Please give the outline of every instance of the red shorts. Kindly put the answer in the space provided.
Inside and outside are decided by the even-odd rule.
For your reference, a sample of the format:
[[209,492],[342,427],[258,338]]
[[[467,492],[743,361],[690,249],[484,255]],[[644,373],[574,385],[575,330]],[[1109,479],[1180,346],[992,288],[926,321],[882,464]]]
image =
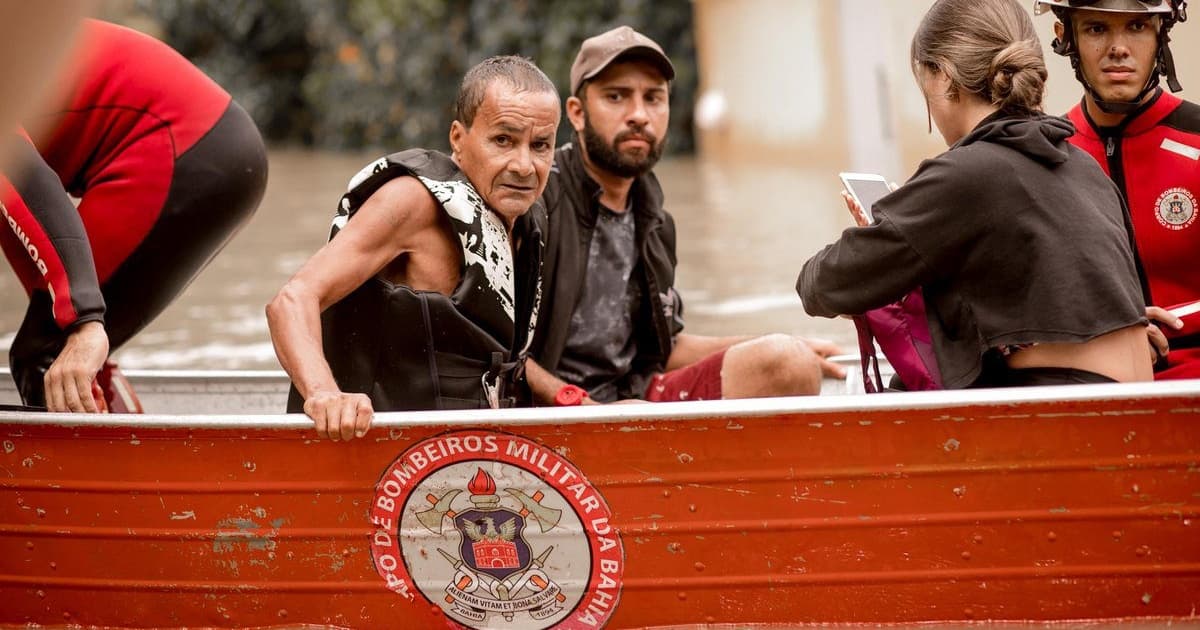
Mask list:
[[697,400],[718,400],[722,398],[721,373],[725,350],[712,354],[689,366],[653,376],[645,392],[645,400],[652,402],[667,402]]

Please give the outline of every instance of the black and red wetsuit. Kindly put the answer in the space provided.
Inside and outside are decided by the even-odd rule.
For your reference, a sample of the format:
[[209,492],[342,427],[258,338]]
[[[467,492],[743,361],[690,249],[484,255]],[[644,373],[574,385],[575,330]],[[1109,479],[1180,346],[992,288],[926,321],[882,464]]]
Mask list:
[[[1136,240],[1154,305],[1166,308],[1200,299],[1200,203],[1200,106],[1159,90],[1154,98],[1115,127],[1099,127],[1090,119],[1081,103],[1067,114],[1077,131],[1070,141],[1094,157],[1122,191],[1130,210]],[[1168,368],[1155,374],[1157,379],[1200,378],[1200,330],[1185,329],[1172,339]]]
[[169,46],[136,30],[88,19],[53,105],[29,121],[28,128],[41,130],[17,143],[20,162],[0,179],[0,199],[7,228],[0,229],[0,245],[30,295],[31,303],[9,354],[14,376],[26,404],[42,404],[42,375],[62,348],[66,332],[86,321],[104,321],[111,348],[117,348],[147,324],[169,304],[255,210],[265,187],[267,168],[265,148],[253,121],[229,94]]

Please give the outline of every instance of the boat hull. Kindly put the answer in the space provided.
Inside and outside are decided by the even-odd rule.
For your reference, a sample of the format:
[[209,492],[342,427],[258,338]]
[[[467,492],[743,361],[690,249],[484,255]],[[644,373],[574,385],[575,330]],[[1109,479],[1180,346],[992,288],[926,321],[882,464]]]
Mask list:
[[[120,627],[322,625],[342,627],[637,627],[678,624],[907,623],[982,620],[1195,619],[1200,590],[1200,383],[872,396],[592,408],[381,414],[367,438],[345,443],[318,440],[302,416],[169,416],[90,418],[74,415],[0,414],[0,624],[78,624]],[[476,539],[474,524],[487,515],[520,528],[517,536]],[[486,565],[486,550],[505,549],[511,558]]]

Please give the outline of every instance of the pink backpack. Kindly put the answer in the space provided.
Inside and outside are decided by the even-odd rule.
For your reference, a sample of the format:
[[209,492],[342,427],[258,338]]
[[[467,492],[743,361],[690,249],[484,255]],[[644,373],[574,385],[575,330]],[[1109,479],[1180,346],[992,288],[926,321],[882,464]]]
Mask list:
[[882,381],[875,349],[875,340],[908,391],[942,390],[940,372],[933,349],[922,290],[918,287],[898,301],[853,317],[857,329],[864,385],[868,393],[884,392],[885,385]]

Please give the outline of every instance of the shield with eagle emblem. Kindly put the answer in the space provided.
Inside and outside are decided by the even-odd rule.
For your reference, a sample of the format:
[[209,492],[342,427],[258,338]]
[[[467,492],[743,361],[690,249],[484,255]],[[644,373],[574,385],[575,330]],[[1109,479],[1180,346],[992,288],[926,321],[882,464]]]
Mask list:
[[461,536],[460,555],[462,561],[475,570],[501,580],[528,567],[532,556],[531,549],[524,537],[526,519],[522,514],[502,506],[494,479],[480,468],[468,484],[470,499],[474,507],[454,516],[454,523]]
[[525,518],[518,513],[505,508],[484,511],[473,509],[456,516],[454,520],[456,527],[461,534],[460,556],[464,562],[475,570],[502,580],[527,567],[532,556],[530,548],[524,537]]

